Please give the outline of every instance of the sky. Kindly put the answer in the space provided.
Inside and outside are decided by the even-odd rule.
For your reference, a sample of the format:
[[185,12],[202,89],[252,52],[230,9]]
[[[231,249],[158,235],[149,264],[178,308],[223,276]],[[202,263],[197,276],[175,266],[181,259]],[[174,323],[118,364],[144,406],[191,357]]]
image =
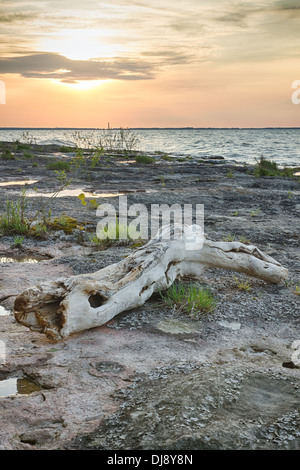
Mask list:
[[106,128],[109,122],[111,127],[289,127],[300,126],[300,105],[292,102],[293,83],[300,78],[300,0],[263,0],[259,2],[240,0],[182,0],[178,2],[171,0],[113,0],[107,1],[85,0],[0,0],[0,127],[53,127]]

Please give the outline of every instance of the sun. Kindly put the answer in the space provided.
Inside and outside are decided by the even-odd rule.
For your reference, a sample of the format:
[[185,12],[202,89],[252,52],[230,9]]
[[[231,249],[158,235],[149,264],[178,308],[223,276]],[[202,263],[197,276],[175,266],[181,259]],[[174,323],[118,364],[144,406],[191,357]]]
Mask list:
[[[60,31],[58,36],[49,36],[41,41],[40,46],[43,51],[55,53],[59,54],[71,60],[78,61],[87,61],[93,59],[111,59],[122,53],[122,46],[114,44],[110,44],[110,36],[113,35],[113,31],[76,29],[64,29]],[[72,82],[63,81],[63,75],[68,71],[64,69],[59,71],[61,74],[61,79],[52,80],[76,91],[87,91],[111,80],[87,80],[80,80]]]
[[72,29],[61,30],[58,37],[49,37],[41,42],[41,47],[45,51],[58,53],[72,60],[88,60],[94,58],[111,58],[120,52],[117,45],[109,44],[109,36],[113,33],[110,31],[109,33],[102,31],[94,30]]

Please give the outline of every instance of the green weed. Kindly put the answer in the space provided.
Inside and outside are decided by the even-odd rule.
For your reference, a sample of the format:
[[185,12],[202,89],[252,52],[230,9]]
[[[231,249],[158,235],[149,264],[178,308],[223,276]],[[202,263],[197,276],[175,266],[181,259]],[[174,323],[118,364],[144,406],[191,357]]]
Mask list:
[[270,161],[262,156],[258,159],[256,159],[256,165],[254,169],[254,175],[258,177],[270,176],[281,177],[293,177],[295,172],[297,172],[298,168],[289,168],[285,167],[281,169],[280,169],[275,161]]
[[243,236],[242,235],[239,239],[239,242],[243,244],[249,244],[251,243],[250,240]]
[[229,235],[223,237],[223,241],[230,242],[231,242],[235,241],[236,237],[235,233],[234,235],[229,234]]
[[31,149],[31,145],[27,143],[22,143],[18,141],[16,141],[15,144],[16,149],[19,151],[29,150]]
[[170,307],[186,313],[195,318],[200,314],[210,312],[214,310],[217,302],[210,290],[198,286],[194,284],[186,285],[182,283],[175,283],[164,292],[160,294],[165,303]]
[[31,152],[25,151],[23,153],[23,157],[27,159],[33,159],[34,157],[34,156]]
[[253,217],[257,216],[260,210],[259,208],[254,211],[252,209],[250,214],[252,218]]
[[155,159],[149,156],[145,155],[137,155],[136,157],[135,155],[135,160],[137,163],[146,164],[150,164],[154,162],[155,160]]
[[68,234],[72,233],[73,229],[76,229],[78,225],[78,221],[75,219],[71,217],[67,216],[63,214],[62,216],[54,218],[49,224],[49,225],[51,229],[57,231],[62,230],[66,233],[64,234]]
[[6,160],[15,160],[15,156],[11,153],[11,151],[6,149],[6,150],[3,151],[1,155],[1,159]]
[[70,171],[70,164],[67,162],[60,160],[55,160],[57,161],[52,161],[47,163],[46,166],[47,169],[52,170],[62,171],[62,170],[66,171]]
[[252,288],[252,286],[251,282],[245,280],[241,280],[234,276],[233,277],[235,281],[235,284],[238,289],[242,291],[250,291]]
[[16,236],[15,235],[14,240],[13,246],[19,248],[21,247],[24,240],[24,237],[22,236]]
[[20,235],[24,235],[28,233],[30,229],[30,221],[25,217],[25,212],[27,205],[26,190],[23,190],[20,198],[16,202],[7,200],[6,205],[6,211],[0,214],[0,231],[5,235],[13,234]]
[[71,153],[75,151],[75,148],[68,146],[61,146],[59,149],[60,152],[65,153]]

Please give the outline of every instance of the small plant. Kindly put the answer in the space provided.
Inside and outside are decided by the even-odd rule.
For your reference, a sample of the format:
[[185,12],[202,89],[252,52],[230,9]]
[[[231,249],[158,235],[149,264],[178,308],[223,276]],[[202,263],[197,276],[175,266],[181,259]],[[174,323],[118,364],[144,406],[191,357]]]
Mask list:
[[18,151],[29,150],[31,149],[31,145],[26,143],[22,143],[18,141],[16,141],[15,144],[15,146]]
[[243,236],[242,235],[239,239],[239,242],[245,244],[249,244],[251,243],[250,240]]
[[36,238],[45,239],[47,238],[48,229],[47,228],[50,223],[46,225],[42,222],[41,222],[34,225],[31,230],[31,235]]
[[70,171],[70,164],[67,162],[61,160],[58,160],[50,162],[47,163],[46,168],[50,170],[63,171]]
[[75,151],[76,150],[72,147],[66,146],[61,146],[59,149],[60,152],[65,153],[70,153]]
[[4,160],[15,160],[15,156],[11,153],[11,151],[6,149],[2,152],[1,157]]
[[216,306],[216,300],[210,291],[210,290],[198,286],[194,284],[191,284],[187,286],[181,283],[175,283],[164,292],[160,294],[165,303],[170,307],[184,312],[195,318],[201,313],[207,313],[213,311]]
[[300,296],[300,282],[299,280],[298,285],[295,286],[295,294],[299,296]]
[[75,152],[75,156],[71,162],[71,171],[83,174],[84,176],[88,176],[91,170],[96,167],[99,162],[104,150],[102,146],[98,146],[89,154],[86,152],[84,152],[84,149],[77,147]]
[[24,216],[24,214],[19,204],[8,200],[6,206],[6,211],[0,215],[0,230],[3,234],[7,235],[12,234],[25,234],[29,232],[30,223]]
[[15,235],[14,240],[13,246],[19,248],[21,247],[24,240],[24,237],[22,236],[16,236]]
[[256,159],[256,165],[254,171],[254,175],[258,177],[270,176],[281,177],[293,177],[295,172],[297,171],[297,168],[291,168],[285,167],[281,169],[278,166],[276,162],[268,160],[262,156],[261,155],[260,159]]
[[252,218],[253,217],[257,216],[260,210],[259,208],[254,211],[252,209],[250,214]]
[[265,158],[261,155],[260,159],[256,159],[256,166],[254,170],[254,175],[258,177],[269,176],[279,176],[280,174],[278,167],[276,162],[270,161]]
[[97,200],[98,199],[89,199],[88,204],[88,208],[92,210],[96,210],[97,209],[99,204]]
[[239,280],[237,277],[233,276],[235,281],[235,283],[238,289],[242,291],[250,291],[252,288],[252,286],[250,282],[248,281]]
[[26,190],[24,189],[21,194],[20,198],[15,202],[7,199],[6,207],[6,211],[0,215],[0,230],[3,234],[7,235],[12,234],[20,235],[24,235],[28,233],[30,229],[30,221],[26,218],[25,213],[27,203]]
[[61,217],[57,217],[49,224],[52,230],[62,230],[66,233],[64,234],[68,234],[72,233],[73,229],[77,228],[78,224],[77,220],[71,217],[67,216],[63,214]]
[[91,242],[92,245],[98,248],[103,246],[103,240],[99,239],[97,235],[95,234],[88,236],[90,242]]
[[23,154],[24,158],[29,159],[33,159],[33,157],[34,157],[32,153],[27,151],[24,151]]
[[99,204],[97,200],[98,199],[89,199],[87,200],[85,195],[86,194],[82,193],[77,196],[77,197],[81,202],[82,205],[87,207],[92,210],[96,210],[97,209]]
[[159,176],[159,177],[161,184],[162,187],[165,187],[165,177],[163,175]]
[[135,160],[137,163],[146,164],[150,164],[154,162],[155,161],[154,158],[151,157],[146,155],[137,155],[136,157],[135,155]]
[[135,132],[128,128],[122,128],[118,129],[112,129],[104,130],[101,135],[99,139],[99,146],[109,152],[116,152],[120,153],[125,156],[128,156],[136,152],[140,141],[139,137]]
[[173,160],[172,157],[171,158],[168,154],[164,154],[160,157],[164,160],[167,161],[172,161]]
[[231,242],[235,241],[236,237],[235,233],[234,235],[228,234],[230,235],[228,235],[224,237],[223,236],[223,241],[230,242]]
[[227,178],[234,178],[234,175],[232,171],[230,170],[229,170],[226,175]]

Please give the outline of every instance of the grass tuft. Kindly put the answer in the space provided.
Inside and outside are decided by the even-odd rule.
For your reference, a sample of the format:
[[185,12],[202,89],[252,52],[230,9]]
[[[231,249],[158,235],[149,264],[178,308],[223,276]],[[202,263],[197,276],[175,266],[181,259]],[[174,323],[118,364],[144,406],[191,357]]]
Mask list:
[[155,159],[149,156],[145,155],[137,155],[136,157],[135,155],[135,160],[137,163],[146,164],[150,164],[154,162],[155,160]]
[[52,170],[60,170],[70,171],[70,164],[67,162],[59,160],[55,160],[57,161],[48,162],[46,166],[47,169]]
[[194,318],[198,317],[202,313],[207,313],[214,310],[217,302],[210,290],[193,284],[186,285],[181,283],[175,283],[167,289],[161,296],[165,303],[170,307],[188,314],[189,315]]
[[299,169],[295,168],[286,168],[280,169],[275,161],[271,161],[261,156],[260,159],[256,159],[256,165],[254,171],[254,175],[258,177],[270,176],[281,177],[293,177],[295,172]]
[[6,160],[15,160],[15,156],[12,154],[10,150],[4,150],[1,155],[1,159]]

